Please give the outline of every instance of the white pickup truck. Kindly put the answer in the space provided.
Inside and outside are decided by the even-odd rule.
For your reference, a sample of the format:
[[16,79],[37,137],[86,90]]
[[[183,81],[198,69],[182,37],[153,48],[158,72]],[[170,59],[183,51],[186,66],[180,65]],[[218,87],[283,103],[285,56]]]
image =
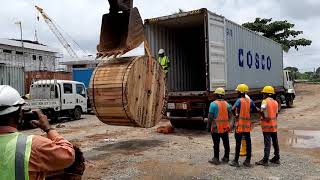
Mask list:
[[84,84],[80,82],[63,80],[40,80],[33,83],[30,87],[30,99],[25,101],[27,102],[25,106],[23,106],[23,109],[26,113],[32,109],[41,109],[51,120],[56,121],[63,116],[71,117],[76,120],[80,119],[82,113],[87,112],[87,91]]

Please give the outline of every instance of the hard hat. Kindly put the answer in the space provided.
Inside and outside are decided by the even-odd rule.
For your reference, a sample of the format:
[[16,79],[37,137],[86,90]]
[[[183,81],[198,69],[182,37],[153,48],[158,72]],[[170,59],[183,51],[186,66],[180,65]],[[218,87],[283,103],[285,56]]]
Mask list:
[[238,91],[242,93],[245,93],[249,91],[249,87],[245,84],[239,84],[236,89],[236,91]]
[[22,106],[25,102],[20,96],[19,92],[10,86],[6,85],[0,85],[0,115],[4,115],[7,114],[14,112],[18,110],[20,106]]
[[165,52],[165,50],[163,49],[159,49],[158,54],[164,54]]
[[270,94],[275,94],[275,91],[273,87],[271,86],[265,86],[261,92],[263,93]]
[[214,92],[214,94],[225,95],[225,90],[222,88],[217,88]]

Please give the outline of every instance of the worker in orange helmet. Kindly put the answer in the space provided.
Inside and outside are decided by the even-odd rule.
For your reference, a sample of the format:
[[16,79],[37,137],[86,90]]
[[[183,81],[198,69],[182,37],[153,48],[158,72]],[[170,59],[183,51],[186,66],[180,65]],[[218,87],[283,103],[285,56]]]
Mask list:
[[270,161],[271,163],[280,164],[280,157],[278,140],[277,135],[277,119],[279,107],[277,106],[280,106],[277,101],[272,98],[274,96],[275,92],[274,88],[271,86],[265,86],[262,91],[264,100],[262,101],[261,108],[261,127],[263,132],[264,140],[264,155],[263,159],[255,163],[258,165],[269,166],[269,159],[271,144],[271,139],[273,144],[274,150],[274,156]]
[[212,137],[214,145],[214,157],[208,162],[217,165],[221,164],[220,163],[219,154],[220,138],[222,139],[225,151],[224,156],[222,159],[222,162],[227,163],[229,162],[230,145],[229,144],[229,135],[230,129],[229,120],[232,115],[231,108],[232,110],[232,106],[224,100],[225,92],[226,91],[222,88],[217,88],[214,93],[215,95],[216,100],[210,104],[208,121],[207,126],[208,132],[211,132]]
[[17,91],[11,87],[6,85],[0,85],[0,155],[1,159],[0,168],[0,180],[16,180],[20,179],[41,180],[45,178],[45,174],[50,171],[57,171],[62,170],[70,166],[75,161],[75,152],[72,144],[59,135],[58,132],[51,128],[46,116],[42,114],[40,110],[36,111],[39,119],[32,121],[33,125],[39,128],[45,132],[47,137],[37,136],[28,136],[18,132],[17,127],[22,118],[22,107],[25,103],[24,99],[22,99]]
[[250,134],[251,130],[251,117],[250,113],[253,111],[258,110],[253,101],[249,98],[248,98],[247,94],[249,91],[249,87],[245,84],[239,84],[236,90],[238,93],[239,98],[237,100],[232,109],[237,120],[236,123],[235,136],[236,142],[235,155],[234,160],[229,165],[238,167],[240,166],[238,161],[239,161],[241,142],[243,137],[245,138],[246,144],[247,153],[246,155],[246,159],[243,164],[243,165],[247,167],[251,167],[250,160],[251,162],[251,138]]

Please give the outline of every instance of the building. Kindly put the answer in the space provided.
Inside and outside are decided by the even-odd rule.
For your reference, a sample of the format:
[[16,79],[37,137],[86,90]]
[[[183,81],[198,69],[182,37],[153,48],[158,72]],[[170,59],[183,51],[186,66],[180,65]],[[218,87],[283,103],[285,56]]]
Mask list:
[[70,60],[58,63],[61,65],[66,66],[66,71],[71,72],[74,70],[72,69],[85,68],[93,68],[97,67],[100,62],[99,60],[95,60],[91,58],[92,59],[88,58],[86,59],[84,58],[77,60]]
[[[24,67],[24,71],[56,71],[58,67],[59,54],[57,49],[51,48],[45,45],[33,41],[23,40],[23,43],[19,40],[13,39],[0,39],[0,64],[8,65],[18,67]],[[23,44],[23,48],[22,45]]]

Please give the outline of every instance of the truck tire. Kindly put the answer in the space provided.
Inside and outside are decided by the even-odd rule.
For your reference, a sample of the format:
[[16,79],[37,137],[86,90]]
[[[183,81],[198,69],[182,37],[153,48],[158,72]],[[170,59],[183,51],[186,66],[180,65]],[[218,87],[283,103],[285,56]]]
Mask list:
[[287,108],[292,108],[293,106],[293,99],[291,95],[289,95],[286,99],[286,104]]
[[81,108],[77,107],[76,107],[73,112],[72,116],[74,120],[79,120],[81,117],[82,112]]

